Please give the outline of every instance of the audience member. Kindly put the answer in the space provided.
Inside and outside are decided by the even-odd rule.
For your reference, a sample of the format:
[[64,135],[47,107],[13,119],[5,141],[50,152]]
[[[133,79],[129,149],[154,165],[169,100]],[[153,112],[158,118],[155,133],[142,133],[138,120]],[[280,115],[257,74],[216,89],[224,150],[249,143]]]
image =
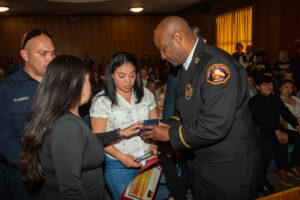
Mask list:
[[[50,34],[45,30],[39,29],[37,30],[33,30],[28,33],[23,40],[22,48],[20,52],[25,62],[25,66],[5,79],[0,86],[0,131],[1,135],[0,140],[0,154],[6,159],[8,163],[7,167],[9,188],[10,194],[13,200],[21,200],[34,199],[28,194],[20,173],[19,170],[20,165],[19,160],[20,153],[22,149],[21,134],[28,116],[35,93],[39,84],[42,80],[48,64],[55,56],[55,49]],[[0,180],[3,184],[7,180]]]
[[154,93],[154,97],[156,102],[156,106],[158,115],[158,119],[162,120],[163,114],[164,103],[165,95],[165,91],[164,89],[160,87],[161,88],[157,88]]
[[107,60],[106,56],[102,56],[101,59],[98,69],[99,74],[100,76],[104,74],[106,65],[107,65]]
[[30,188],[41,187],[39,199],[48,200],[71,199],[85,199],[94,200],[103,199],[104,188],[104,184],[102,168],[102,163],[104,159],[104,152],[103,145],[137,133],[142,126],[142,122],[135,123],[131,127],[121,130],[116,130],[105,133],[93,134],[90,129],[79,116],[78,107],[90,100],[91,88],[88,69],[84,62],[79,58],[67,55],[62,55],[57,57],[50,62],[46,72],[44,78],[37,91],[28,120],[23,133],[23,142],[24,148],[21,155],[21,171],[25,182]]
[[90,58],[88,53],[85,52],[83,56],[85,58],[83,59],[85,63],[88,67],[88,68],[91,72],[94,68],[94,64],[95,64],[94,60]]
[[[279,92],[280,98],[284,103],[285,105],[297,119],[297,120],[299,124],[300,118],[300,99],[297,97],[292,95],[295,94],[295,86],[293,81],[289,80],[283,80],[280,85],[279,88]],[[287,128],[290,130],[297,130],[293,128],[290,124],[287,124]]]
[[273,72],[276,77],[276,80],[280,81],[281,77],[281,75],[285,73],[288,70],[290,70],[290,61],[288,59],[288,52],[283,50],[281,50],[279,54],[279,60],[276,64],[275,62],[275,65],[273,69]]
[[156,85],[155,82],[151,81],[147,81],[146,88],[150,90],[149,91],[153,93],[153,95],[156,89]]
[[[260,135],[262,140],[263,158],[263,166],[264,176],[263,174],[262,188],[266,183],[266,172],[274,150],[277,167],[276,172],[281,182],[292,187],[293,183],[287,174],[288,171],[297,178],[300,178],[300,174],[297,168],[300,164],[300,134],[299,136],[300,129],[297,120],[283,103],[280,98],[272,94],[273,88],[272,78],[263,75],[256,80],[256,86],[258,93],[250,101],[250,105],[255,123],[259,127]],[[299,131],[292,131],[283,128],[280,123],[280,115],[287,122]],[[288,162],[287,144],[289,144],[294,142],[295,146],[294,151],[290,160]]]
[[248,70],[246,71],[251,71],[251,67],[256,60],[256,57],[253,52],[253,47],[250,45],[249,44],[246,48],[246,53],[241,55],[239,58],[239,63],[246,69]]
[[236,46],[236,51],[237,52],[233,53],[233,55],[237,61],[239,61],[239,57],[244,54],[243,49],[243,45],[241,43],[237,43]]
[[140,60],[141,64],[141,67],[144,68],[149,69],[147,68],[152,67],[152,61],[151,57],[148,53],[148,51],[149,50],[145,49],[143,50],[143,54]]
[[15,63],[14,62],[12,57],[10,56],[8,57],[7,58],[7,63],[3,68],[3,69],[5,72],[6,76],[8,76],[16,72],[17,70],[18,72],[19,66],[19,65]]
[[200,39],[205,43],[207,43],[207,39],[205,38],[204,38],[202,30],[197,26],[195,25],[191,25],[190,27],[195,37],[195,38],[199,38]]
[[291,59],[290,66],[292,72],[294,77],[295,83],[297,90],[298,92],[300,89],[300,44],[298,44],[296,48],[296,54],[297,52],[296,56]]
[[294,82],[294,77],[292,71],[288,70],[284,71],[284,72],[285,73],[281,74],[281,80],[290,80]]
[[256,62],[252,65],[251,70],[253,74],[254,80],[259,77],[263,75],[265,73],[272,73],[272,71],[270,65],[266,60],[265,62],[265,56],[266,56],[265,52],[261,51],[259,51],[256,55]]
[[140,77],[142,81],[144,87],[146,87],[147,81],[148,76],[147,71],[145,68],[142,68],[140,71]]
[[249,91],[250,97],[252,97],[256,95],[257,93],[254,83],[253,75],[250,73],[248,73],[248,79]]
[[[95,96],[90,110],[91,122],[91,126],[94,133],[108,131],[118,128],[123,128],[134,123],[138,120],[155,119],[157,118],[156,104],[153,95],[148,89],[144,88],[139,75],[136,59],[128,53],[119,52],[113,56],[106,67],[105,76],[104,90]],[[144,162],[141,163],[136,161],[138,157],[142,156],[149,151],[153,150],[156,156],[157,149],[156,145],[150,144],[150,141],[143,141],[139,134],[126,139],[121,139],[116,142],[110,144],[105,147],[106,154],[105,159],[105,167],[104,176],[108,189],[114,200],[119,200],[125,188],[130,181],[136,174]]]

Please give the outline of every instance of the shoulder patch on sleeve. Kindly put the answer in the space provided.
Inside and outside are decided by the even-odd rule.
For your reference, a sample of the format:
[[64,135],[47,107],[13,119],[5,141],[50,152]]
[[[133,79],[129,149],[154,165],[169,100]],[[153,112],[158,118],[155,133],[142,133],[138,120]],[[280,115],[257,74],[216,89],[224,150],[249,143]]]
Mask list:
[[226,66],[222,64],[214,64],[208,68],[206,77],[206,81],[213,84],[220,84],[224,83],[228,80],[230,76],[230,72],[227,66]]

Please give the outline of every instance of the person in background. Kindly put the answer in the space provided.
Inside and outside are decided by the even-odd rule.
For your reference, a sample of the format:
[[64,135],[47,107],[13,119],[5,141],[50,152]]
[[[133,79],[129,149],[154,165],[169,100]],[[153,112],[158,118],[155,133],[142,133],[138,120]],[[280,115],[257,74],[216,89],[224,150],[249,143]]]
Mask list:
[[279,61],[275,63],[273,70],[273,72],[275,76],[275,84],[279,85],[279,83],[281,79],[282,73],[283,75],[286,71],[290,70],[290,62],[288,58],[288,52],[283,50],[282,49],[279,53]]
[[144,68],[148,69],[148,68],[152,67],[152,59],[150,55],[149,56],[148,51],[149,50],[145,49],[143,50],[143,54],[140,60],[141,64],[141,67]]
[[297,90],[298,92],[300,89],[300,45],[299,43],[296,47],[296,56],[292,58],[290,64],[290,68],[292,72],[294,77],[295,83]]
[[140,71],[140,77],[142,81],[144,87],[146,87],[147,83],[148,73],[147,75],[147,70],[144,68],[143,67]]
[[156,83],[152,81],[147,81],[146,87],[151,93],[152,91],[153,95],[156,89]]
[[289,80],[294,81],[294,79],[293,74],[291,70],[286,70],[281,76],[281,80]]
[[100,76],[104,74],[105,68],[107,64],[107,60],[106,56],[102,56],[101,59],[98,69],[98,72]]
[[154,93],[154,97],[156,102],[156,104],[158,115],[158,119],[162,120],[163,114],[164,103],[165,95],[165,91],[164,89],[160,87],[161,88],[157,88]]
[[254,83],[253,75],[250,73],[248,73],[248,79],[249,91],[250,97],[252,97],[256,95],[257,93]]
[[253,73],[254,80],[259,77],[266,73],[271,73],[272,75],[272,71],[270,65],[265,59],[266,55],[265,52],[261,51],[260,51],[256,53],[256,63],[255,61],[251,68],[251,72]]
[[88,67],[89,71],[96,70],[94,68],[94,64],[95,64],[94,60],[90,58],[88,53],[86,51],[83,56],[84,61],[85,63]]
[[[104,90],[97,94],[93,100],[90,112],[91,126],[94,133],[109,131],[114,129],[127,127],[137,121],[151,119],[157,119],[157,114],[156,105],[153,94],[146,88],[144,88],[138,71],[138,67],[136,59],[130,54],[123,52],[117,52],[110,60],[105,70],[105,75]],[[137,158],[152,150],[156,156],[158,147],[149,140],[143,140],[138,133],[129,138],[122,138],[115,142],[109,144],[104,148],[106,153],[105,162],[104,178],[109,192],[114,200],[119,200],[128,183],[136,174],[144,162],[137,162]]]
[[[9,190],[12,200],[22,200],[33,199],[36,194],[30,195],[26,189],[23,180],[19,171],[20,164],[19,159],[22,148],[21,138],[25,123],[29,114],[34,96],[39,84],[42,80],[48,64],[55,56],[55,49],[50,35],[46,30],[40,29],[35,29],[26,34],[23,40],[22,47],[20,53],[25,62],[25,66],[18,69],[19,70],[3,80],[0,86],[0,131],[1,135],[0,140],[0,153],[8,163],[7,167],[8,177]],[[0,180],[1,183],[6,183],[6,180]],[[1,200],[6,198],[1,195]],[[3,191],[0,188],[0,193]]]
[[[293,81],[286,79],[287,80],[282,80],[282,81],[279,87],[279,92],[280,98],[284,103],[285,105],[297,119],[298,123],[300,122],[300,99],[292,94],[295,94],[295,86]],[[291,124],[287,124],[287,129],[298,131],[292,127]]]
[[232,56],[235,57],[236,60],[239,61],[239,57],[243,55],[244,54],[243,49],[243,45],[241,43],[237,43],[236,46],[236,52],[233,53]]
[[104,133],[93,134],[90,129],[80,117],[78,107],[88,102],[91,94],[91,87],[88,68],[80,58],[68,55],[61,55],[51,61],[45,74],[44,78],[37,91],[28,120],[25,126],[22,137],[24,148],[21,155],[21,171],[25,182],[31,189],[41,187],[39,199],[48,200],[73,199],[83,200],[84,199],[94,200],[103,199],[104,187],[104,183],[102,169],[102,163],[104,159],[104,152],[103,145],[119,139],[122,137],[128,137],[139,132],[142,122],[138,122],[127,128],[122,130],[115,130],[110,132]]
[[10,56],[8,57],[7,58],[7,63],[3,68],[4,72],[5,70],[6,77],[16,72],[17,70],[18,72],[19,66],[19,65],[15,63],[14,62],[12,57]]
[[[273,152],[275,153],[275,159],[277,166],[276,174],[281,182],[282,183],[289,186],[294,186],[291,180],[286,173],[289,172],[297,178],[300,178],[300,171],[296,168],[300,166],[300,126],[298,123],[297,119],[284,104],[279,97],[273,95],[273,85],[272,78],[267,76],[263,76],[256,80],[256,86],[258,93],[251,99],[249,104],[252,111],[253,118],[256,124],[259,128],[260,136],[262,140],[263,158],[263,165],[264,175],[261,184],[266,184],[266,174]],[[284,128],[280,123],[280,117],[293,126],[298,131],[292,131]],[[287,144],[296,144],[290,160],[288,162]],[[262,187],[267,185],[261,185]]]
[[239,63],[248,71],[252,70],[251,69],[251,67],[256,60],[256,58],[253,52],[253,47],[250,45],[249,44],[246,48],[246,53],[241,55],[239,58]]

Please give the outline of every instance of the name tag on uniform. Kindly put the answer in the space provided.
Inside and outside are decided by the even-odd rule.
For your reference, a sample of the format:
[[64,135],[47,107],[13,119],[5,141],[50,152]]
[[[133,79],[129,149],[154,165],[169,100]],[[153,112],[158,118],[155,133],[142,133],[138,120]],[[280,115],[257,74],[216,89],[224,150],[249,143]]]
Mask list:
[[25,97],[15,98],[14,97],[14,102],[28,101],[29,100],[29,96],[23,96]]

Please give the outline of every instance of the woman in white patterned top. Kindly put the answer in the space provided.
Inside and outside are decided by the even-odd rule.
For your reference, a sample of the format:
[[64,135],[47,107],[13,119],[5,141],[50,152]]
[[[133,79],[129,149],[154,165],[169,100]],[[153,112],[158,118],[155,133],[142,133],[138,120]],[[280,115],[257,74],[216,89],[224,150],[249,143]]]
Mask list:
[[[297,118],[298,122],[300,121],[300,100],[298,97],[294,96],[293,95],[295,87],[293,81],[289,80],[282,80],[282,81],[279,88],[280,93],[280,97],[281,99],[284,103],[286,107],[288,107],[292,114]],[[292,130],[296,130],[289,124],[287,126],[288,129]]]
[[[137,121],[157,118],[156,104],[153,95],[148,89],[144,88],[138,72],[138,69],[136,60],[131,54],[121,52],[115,54],[111,59],[105,69],[105,78],[104,91],[97,94],[93,100],[90,112],[92,129],[94,133],[104,132],[110,130],[127,127]],[[108,188],[111,195],[114,200],[119,200],[128,183],[136,174],[142,164],[135,160],[152,149],[156,154],[157,150],[157,146],[150,143],[150,141],[144,141],[138,134],[128,138],[123,138],[105,147],[106,155],[104,177]]]

